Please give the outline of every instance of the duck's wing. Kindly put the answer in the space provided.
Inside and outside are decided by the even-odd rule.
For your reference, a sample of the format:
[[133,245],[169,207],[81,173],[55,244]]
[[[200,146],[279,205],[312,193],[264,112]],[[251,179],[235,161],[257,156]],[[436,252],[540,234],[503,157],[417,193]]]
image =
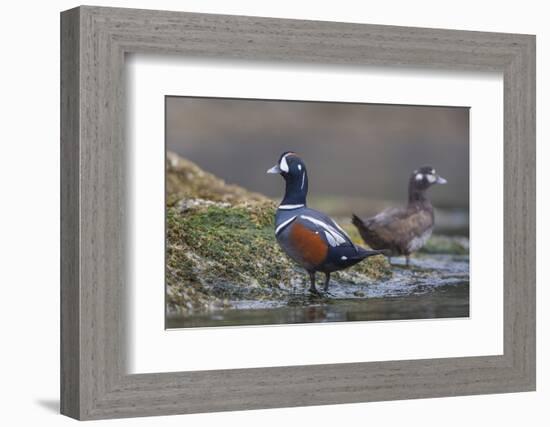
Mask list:
[[322,267],[326,271],[335,271],[355,264],[363,259],[381,253],[377,251],[369,251],[354,245],[349,237],[336,223],[325,215],[315,211],[310,211],[294,216],[279,226],[278,241],[287,254],[293,259],[309,271]]
[[433,225],[433,216],[432,212],[424,210],[414,210],[394,208],[385,210],[369,220],[368,221],[368,227],[371,232],[376,233],[378,237],[388,242],[394,242],[402,240],[409,240],[422,235],[431,229]]
[[349,236],[334,220],[324,213],[311,209],[306,209],[299,215],[298,220],[307,227],[312,229],[322,235],[324,240],[332,247],[350,247],[354,248],[356,247]]

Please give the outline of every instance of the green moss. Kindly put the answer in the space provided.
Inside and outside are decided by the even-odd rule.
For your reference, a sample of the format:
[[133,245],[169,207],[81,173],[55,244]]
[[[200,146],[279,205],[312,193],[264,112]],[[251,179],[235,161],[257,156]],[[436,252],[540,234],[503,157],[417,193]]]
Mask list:
[[[194,273],[189,272],[201,270],[202,280],[210,283],[222,280],[230,283],[248,285],[251,281],[262,287],[274,287],[285,281],[283,276],[294,268],[280,250],[274,238],[273,229],[274,208],[262,206],[258,209],[250,206],[234,207],[210,206],[182,214],[174,207],[168,208],[167,219],[167,234],[169,245],[167,265],[187,272],[181,277],[190,282]],[[196,265],[191,267],[188,262],[181,262],[181,257],[174,254],[191,250],[200,258],[194,261]]]
[[391,275],[391,268],[389,263],[386,257],[382,255],[371,257],[364,261],[356,265],[349,269],[350,272],[359,273],[359,274],[367,276],[372,279],[377,280],[390,277]]
[[467,255],[469,252],[469,246],[468,239],[460,237],[437,235],[433,235],[419,252],[430,254],[440,254],[463,255]]

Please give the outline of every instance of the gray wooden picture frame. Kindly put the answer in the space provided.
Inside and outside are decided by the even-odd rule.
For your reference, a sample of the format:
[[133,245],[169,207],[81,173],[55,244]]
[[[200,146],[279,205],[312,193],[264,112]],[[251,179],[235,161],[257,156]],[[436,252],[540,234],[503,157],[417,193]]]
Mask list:
[[[535,390],[535,36],[525,35],[262,18],[82,6],[61,13],[61,413],[79,419],[94,419],[285,407]],[[503,355],[435,359],[127,375],[126,370],[125,284],[127,275],[125,210],[126,176],[124,60],[127,53],[173,54],[209,58],[237,58],[308,63],[418,67],[455,70],[490,70],[504,73],[504,318]]]

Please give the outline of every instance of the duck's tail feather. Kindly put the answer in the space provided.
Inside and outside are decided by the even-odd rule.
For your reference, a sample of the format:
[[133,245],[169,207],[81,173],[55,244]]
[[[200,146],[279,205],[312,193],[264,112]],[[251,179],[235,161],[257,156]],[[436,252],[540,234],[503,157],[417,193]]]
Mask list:
[[359,228],[366,227],[366,226],[363,220],[355,214],[352,214],[352,224]]
[[357,246],[358,252],[358,256],[362,259],[378,255],[390,256],[391,255],[391,251],[387,249],[375,250],[368,250],[363,248],[359,246]]
[[346,255],[344,260],[340,257],[337,263],[346,268],[354,265],[370,257],[380,255],[385,255],[385,250],[368,250],[363,248],[359,246],[355,246],[355,253]]

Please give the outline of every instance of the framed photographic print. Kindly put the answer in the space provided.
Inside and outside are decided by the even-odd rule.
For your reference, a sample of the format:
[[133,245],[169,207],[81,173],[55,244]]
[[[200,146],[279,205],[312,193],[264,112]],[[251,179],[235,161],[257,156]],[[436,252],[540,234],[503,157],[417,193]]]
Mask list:
[[204,412],[535,390],[535,36],[94,7],[84,6],[61,13],[62,210],[61,412],[78,420]]

